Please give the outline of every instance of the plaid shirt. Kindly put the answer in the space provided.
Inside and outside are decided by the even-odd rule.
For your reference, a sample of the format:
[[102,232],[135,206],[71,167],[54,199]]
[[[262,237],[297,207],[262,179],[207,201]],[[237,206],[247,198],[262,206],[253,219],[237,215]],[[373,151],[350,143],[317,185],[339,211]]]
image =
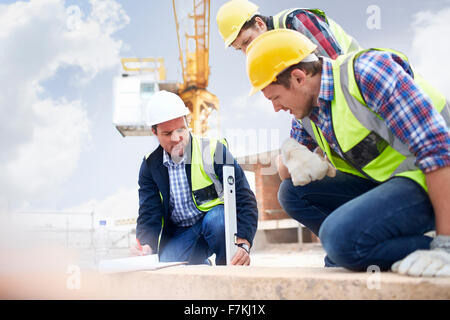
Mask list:
[[[304,9],[297,9],[290,13],[286,18],[286,28],[289,29],[300,32],[310,39],[315,45],[316,43],[319,55],[335,59],[340,55],[344,53],[341,47],[334,36],[328,24],[324,19],[324,18]],[[269,30],[274,30],[273,19],[270,19],[267,26]]]
[[185,157],[179,163],[175,163],[164,149],[163,154],[163,164],[168,168],[170,191],[170,199],[169,203],[172,221],[177,225],[183,227],[188,227],[194,224],[202,217],[203,213],[199,210],[198,210],[193,201],[192,196],[191,189],[188,182],[185,169]]
[[[290,13],[286,18],[286,27],[301,33],[310,39],[313,43],[317,45],[317,50],[319,55],[333,59],[336,59],[339,55],[344,54],[342,49],[324,18],[309,11],[304,9],[297,9]],[[311,148],[315,148],[317,145],[311,138],[299,137],[304,135],[301,131],[301,126],[295,118],[292,119],[291,137],[297,140],[301,139],[305,141],[305,145]],[[269,29],[273,29],[273,25],[269,25]]]
[[[450,166],[450,132],[444,120],[433,107],[430,99],[416,84],[411,77],[412,73],[409,64],[393,53],[376,51],[371,51],[361,54],[354,62],[355,78],[364,99],[368,107],[382,117],[393,134],[409,147],[410,151],[416,156],[416,164],[425,174],[443,167]],[[331,62],[328,58],[324,58],[319,99],[319,106],[311,113],[310,118],[321,130],[333,150],[340,154],[331,124],[331,102],[334,97],[334,85]],[[296,120],[290,133],[292,137],[312,150],[318,145],[306,132]]]
[[303,34],[311,40],[315,45],[316,43],[319,55],[335,59],[340,55],[344,53],[341,47],[334,36],[328,24],[323,17],[317,15],[307,10],[299,9],[290,13],[286,18],[286,27],[299,32]]

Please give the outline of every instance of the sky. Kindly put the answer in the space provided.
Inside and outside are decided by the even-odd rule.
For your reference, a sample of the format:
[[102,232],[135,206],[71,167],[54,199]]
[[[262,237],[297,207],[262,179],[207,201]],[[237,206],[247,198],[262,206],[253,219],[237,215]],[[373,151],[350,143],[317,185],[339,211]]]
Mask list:
[[[157,142],[154,137],[122,137],[112,124],[113,106],[112,80],[121,73],[120,57],[164,57],[168,80],[181,81],[176,32],[171,0],[81,0],[34,0],[29,1],[0,1],[0,116],[0,213],[33,212],[95,212],[98,216],[136,217],[138,208],[138,172],[144,155],[156,148]],[[362,47],[387,47],[399,50],[408,55],[413,66],[446,95],[450,98],[450,63],[446,61],[450,48],[450,0],[409,1],[403,0],[296,1],[290,0],[256,1],[263,15],[273,15],[284,9],[302,6],[322,9],[358,41]],[[225,0],[212,0],[210,24],[210,74],[208,90],[220,99],[221,134],[229,139],[232,153],[238,156],[275,149],[289,136],[291,116],[285,112],[276,113],[261,93],[248,97],[250,87],[246,73],[244,55],[231,48],[226,49],[217,28],[216,13]],[[256,137],[255,143],[244,137]],[[191,1],[177,0],[189,5]],[[237,136],[245,138],[238,141]]]

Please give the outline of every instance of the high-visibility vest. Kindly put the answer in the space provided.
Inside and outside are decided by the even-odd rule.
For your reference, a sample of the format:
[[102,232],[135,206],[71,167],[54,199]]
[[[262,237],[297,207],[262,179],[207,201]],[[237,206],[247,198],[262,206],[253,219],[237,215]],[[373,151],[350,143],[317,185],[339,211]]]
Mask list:
[[[408,146],[394,135],[380,116],[368,108],[362,96],[355,79],[354,70],[354,62],[357,57],[364,52],[371,50],[390,51],[407,61],[406,55],[389,49],[368,49],[338,57],[335,61],[331,61],[333,69],[334,91],[334,99],[331,103],[331,109],[332,125],[339,149],[343,155],[344,160],[332,150],[320,129],[307,117],[303,118],[301,122],[306,131],[315,139],[318,144],[326,153],[329,159],[338,170],[370,179],[377,182],[383,182],[394,176],[401,176],[409,178],[415,181],[427,191],[427,187],[424,173],[415,165],[416,157],[409,151]],[[435,109],[439,112],[446,122],[448,127],[450,123],[450,104],[445,96],[427,82],[419,74],[414,74],[414,79],[417,85],[429,96]]]
[[292,9],[287,9],[273,16],[273,23],[275,29],[282,28],[286,28],[286,20],[289,14],[297,10],[306,10],[311,12],[323,18],[329,26],[336,40],[339,44],[343,52],[341,53],[345,54],[362,49],[356,40],[345,32],[341,26],[331,19],[327,17],[323,10],[317,9],[294,8]]
[[[216,148],[218,140],[211,138],[203,138],[192,136],[191,179],[192,196],[194,203],[199,210],[206,212],[212,208],[220,204],[223,204],[223,187],[214,170],[214,161]],[[226,139],[220,141],[225,145],[227,145]],[[222,160],[223,156],[217,155],[217,159]],[[221,152],[222,148],[218,151]]]
[[[191,190],[194,203],[198,209],[205,212],[219,204],[223,204],[223,187],[214,171],[214,161],[217,142],[219,141],[226,146],[228,145],[226,139],[219,140],[212,138],[202,138],[191,135],[191,140],[192,148],[188,148],[186,158],[191,167]],[[223,156],[219,153],[215,158],[222,160]],[[145,157],[147,160],[151,153],[149,153]],[[160,192],[161,201],[163,201],[162,195]],[[218,150],[221,152],[222,148]]]
[[[188,148],[187,152],[186,159],[190,159],[191,169],[191,187],[193,202],[200,211],[206,212],[216,206],[224,203],[223,198],[223,187],[214,170],[214,158],[220,160],[224,159],[221,154],[215,154],[218,140],[227,147],[228,145],[226,139],[219,140],[211,138],[202,138],[191,135],[192,148]],[[160,243],[165,224],[163,215],[161,222],[161,229],[158,238],[157,253],[160,254]],[[164,200],[160,191],[160,194],[161,204]],[[222,147],[217,150],[222,153]],[[150,155],[150,153],[146,155],[146,160]],[[229,161],[229,158],[224,161]]]

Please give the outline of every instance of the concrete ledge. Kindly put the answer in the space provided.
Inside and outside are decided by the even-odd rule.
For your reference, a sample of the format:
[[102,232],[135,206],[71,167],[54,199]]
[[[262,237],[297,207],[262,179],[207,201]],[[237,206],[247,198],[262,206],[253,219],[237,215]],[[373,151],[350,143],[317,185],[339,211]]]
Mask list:
[[275,219],[273,220],[259,220],[258,223],[258,230],[265,230],[282,229],[295,228],[302,227],[304,226],[297,221],[293,219]]
[[238,267],[179,266],[156,271],[138,272],[124,274],[104,275],[102,281],[112,295],[111,298],[141,299],[201,299],[226,300],[307,299],[446,299],[450,299],[450,278],[415,278],[387,272],[376,274],[351,272],[340,268],[326,268]]
[[4,262],[0,268],[0,299],[163,299],[176,300],[180,299],[195,300],[268,300],[331,299],[342,300],[365,299],[437,299],[450,300],[450,278],[419,278],[403,276],[389,272],[375,273],[351,272],[342,268],[261,266],[240,267],[236,266],[178,266],[158,270],[106,275],[100,274],[95,270],[77,265],[78,257],[73,253],[55,248],[51,250],[15,251],[0,251],[0,256]]
[[345,300],[366,299],[370,300],[379,299],[391,299],[450,300],[450,278],[417,278],[402,276],[388,272],[379,274],[357,273],[338,268],[333,269],[292,267],[237,267],[180,266],[154,271],[146,271],[107,275],[101,275],[94,271],[82,271],[78,280],[74,282],[74,274],[50,273],[35,273],[0,275],[0,299],[143,299],[166,300],[279,300],[324,299]]

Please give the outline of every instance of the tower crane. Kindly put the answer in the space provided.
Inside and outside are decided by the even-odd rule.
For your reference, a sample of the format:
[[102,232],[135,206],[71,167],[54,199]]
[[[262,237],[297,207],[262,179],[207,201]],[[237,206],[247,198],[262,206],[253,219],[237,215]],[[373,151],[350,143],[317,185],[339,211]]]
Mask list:
[[[213,111],[218,111],[219,107],[218,98],[207,90],[210,71],[209,66],[209,36],[210,0],[172,0],[182,74],[182,83],[166,81],[166,71],[163,58],[121,58],[123,74],[114,78],[114,104],[113,123],[122,136],[140,136],[151,135],[151,130],[146,124],[146,109],[147,103],[154,93],[160,90],[165,90],[176,93],[179,95],[191,112],[191,118],[190,125],[194,134],[202,136],[206,134],[209,130],[208,122]],[[178,15],[177,4],[179,9],[181,5],[190,4],[189,13]],[[219,129],[219,117],[217,112],[217,129]]]
[[[209,65],[209,44],[210,0],[190,0],[192,6],[187,16],[181,16],[178,14],[177,7],[184,0],[172,0],[173,9],[176,27],[180,61],[183,81],[179,86],[178,93],[191,112],[191,125],[193,133],[199,135],[204,135],[209,129],[208,123],[209,117],[213,111],[219,111],[219,101],[217,97],[207,90],[209,76],[210,72]],[[185,24],[179,23],[184,19],[188,18]],[[218,124],[219,126],[219,117],[217,117]]]

